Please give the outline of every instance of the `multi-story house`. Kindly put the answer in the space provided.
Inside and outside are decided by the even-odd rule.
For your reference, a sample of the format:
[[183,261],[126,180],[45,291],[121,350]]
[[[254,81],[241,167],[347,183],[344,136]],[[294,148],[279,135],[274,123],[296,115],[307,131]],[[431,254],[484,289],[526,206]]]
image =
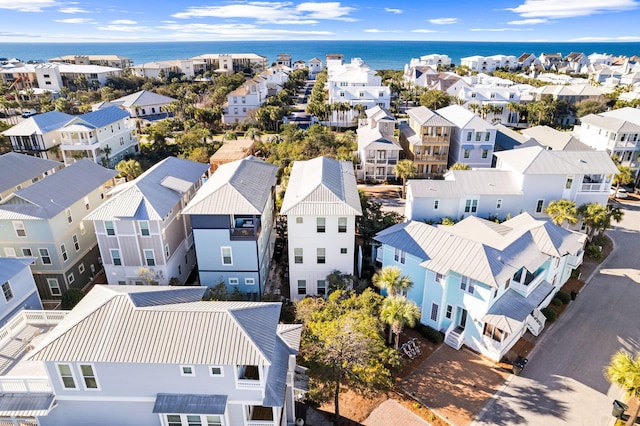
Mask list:
[[144,90],[110,101],[98,103],[92,107],[93,111],[111,106],[117,106],[128,112],[131,117],[136,118],[147,118],[145,119],[157,118],[161,116],[168,116],[171,114],[163,108],[175,101],[177,99]]
[[38,294],[34,279],[30,267],[31,263],[36,259],[32,257],[8,258],[0,257],[0,285],[3,295],[0,299],[0,327],[4,326],[7,322],[19,312],[23,310],[42,310],[42,303]]
[[139,147],[135,124],[128,112],[123,110],[116,106],[109,107],[74,117],[58,130],[61,142],[60,146],[64,163],[68,165],[81,158],[88,158],[92,161],[110,167],[114,166],[127,155],[133,155],[139,153]]
[[2,135],[8,136],[14,152],[31,155],[45,159],[60,160],[62,159],[59,146],[61,144],[59,130],[74,117],[68,114],[56,111],[51,111],[45,113],[32,116],[3,132]]
[[282,53],[277,55],[276,61],[276,65],[281,65],[285,66],[289,68],[292,68],[291,55],[287,53]]
[[436,112],[453,124],[450,142],[448,166],[450,166],[457,162],[466,164],[473,168],[491,167],[494,149],[496,134],[496,128],[492,125],[475,114],[458,105],[453,105],[436,110]]
[[469,68],[470,71],[483,72],[492,72],[499,68],[510,69],[514,69],[518,67],[518,58],[512,55],[505,55],[481,56],[476,55],[469,57],[461,58],[461,66],[465,66]]
[[407,195],[405,215],[410,220],[438,221],[446,216],[455,219],[468,216],[512,218],[519,213],[526,212],[537,218],[546,218],[545,209],[552,200],[567,199],[573,201],[578,205],[589,203],[607,204],[613,174],[618,170],[605,151],[563,151],[549,150],[541,146],[532,146],[512,150],[496,152],[497,162],[495,169],[458,170],[446,172],[443,180],[409,180],[407,184]]
[[631,167],[634,171],[638,171],[640,167],[638,160],[640,153],[640,110],[629,107],[618,109],[598,114],[591,114],[581,118],[581,125],[573,130],[581,141],[596,150],[604,150],[612,157],[616,157],[623,165]]
[[180,60],[154,61],[139,65],[135,65],[130,68],[133,75],[138,77],[159,79],[163,77],[168,77],[172,75],[177,75],[182,74],[188,78],[192,78],[198,73],[204,71],[204,63],[191,59],[182,59]]
[[445,333],[445,343],[458,350],[464,345],[496,361],[500,360],[527,331],[538,336],[545,324],[545,318],[540,310],[548,305],[555,294],[569,278],[572,270],[578,267],[582,261],[585,235],[558,227],[549,221],[540,221],[524,213],[500,224],[475,217],[469,217],[453,226],[433,226],[417,221],[411,221],[396,225],[380,232],[374,238],[380,245],[374,252],[375,259],[381,266],[396,266],[415,283],[406,296],[418,305],[422,314],[419,321]]
[[[211,425],[281,426],[295,424],[294,376],[301,329],[300,325],[278,325],[281,303],[215,302],[200,301],[207,289],[196,287],[95,286],[71,313],[60,311],[31,311],[21,313],[2,333],[8,337],[0,341],[0,354],[11,355],[12,363],[2,363],[0,381],[4,387],[11,386],[12,392],[0,395],[0,404],[7,408],[1,412],[2,420],[11,424],[63,425],[68,426],[130,424],[146,426]],[[17,378],[27,370],[30,378]],[[26,342],[16,348],[15,340]]]
[[355,226],[356,216],[362,215],[362,211],[352,163],[323,157],[318,157],[311,160],[294,162],[281,210],[281,214],[287,216],[288,248],[291,299],[299,299],[307,295],[324,295],[328,294],[326,277],[335,270],[348,274],[354,274]]
[[424,55],[418,58],[411,58],[409,64],[405,66],[405,70],[409,67],[422,66],[426,66],[431,67],[436,70],[440,67],[449,67],[451,64],[451,59],[448,55],[442,54],[427,54],[429,55]]
[[203,61],[206,71],[214,71],[217,73],[225,73],[229,74],[238,73],[244,73],[248,75],[252,75],[268,68],[267,57],[251,53],[242,53],[240,54],[206,54],[194,57],[193,60]]
[[540,62],[543,68],[547,70],[557,70],[561,66],[563,61],[563,57],[561,53],[542,53],[539,57]]
[[603,54],[595,53],[595,52],[590,55],[589,54],[587,58],[589,64],[599,64],[609,66],[611,66],[613,61],[613,56],[610,54]]
[[507,87],[479,85],[473,85],[463,86],[454,94],[465,108],[482,115],[485,119],[493,124],[500,123],[509,126],[514,126],[518,125],[520,118],[517,112],[509,109],[508,105],[511,103],[519,104],[529,93],[534,87],[526,84],[517,85],[513,84]]
[[228,285],[229,290],[237,289],[257,299],[263,294],[271,263],[275,241],[275,191],[277,166],[265,162],[251,155],[243,159],[220,165],[212,176],[202,187],[182,213],[190,217],[196,253],[200,285],[212,287],[221,282]]
[[249,117],[249,112],[258,109],[266,99],[266,94],[261,91],[259,82],[253,79],[247,81],[241,86],[231,92],[227,96],[227,101],[224,107],[224,113],[222,117],[223,124],[231,124],[239,122]]
[[570,132],[558,130],[548,126],[534,126],[521,130],[522,135],[530,139],[534,139],[537,143],[550,149],[557,150],[577,151],[584,150],[591,150],[592,148],[580,141]]
[[579,73],[584,66],[589,64],[589,60],[585,54],[581,52],[572,52],[563,58],[564,63],[565,71],[569,73]]
[[425,107],[422,106],[408,110],[408,123],[399,124],[400,138],[400,143],[407,158],[413,162],[417,171],[416,177],[423,178],[441,176],[445,171],[447,166],[451,133],[454,126],[450,121]]
[[394,168],[398,162],[402,149],[394,134],[396,121],[392,114],[380,107],[376,106],[365,111],[367,119],[361,119],[357,130],[358,144],[358,164],[356,172],[358,179],[378,181],[383,181],[395,177]]
[[51,58],[50,57],[49,62],[62,62],[70,64],[83,65],[97,65],[124,69],[133,65],[133,61],[129,58],[116,55],[66,55],[61,57]]
[[93,225],[82,220],[85,215],[92,212],[103,203],[108,186],[112,186],[114,179],[118,172],[107,169],[88,160],[83,159],[27,187],[17,191],[0,202],[0,252],[3,256],[12,257],[18,256],[37,258],[32,268],[36,284],[42,300],[58,299],[69,288],[84,288],[101,269],[101,260]]
[[151,284],[168,285],[172,278],[177,278],[181,284],[185,282],[195,265],[195,258],[191,228],[187,217],[181,213],[183,209],[199,189],[208,170],[208,165],[170,156],[158,163],[134,180],[118,186],[108,193],[110,199],[83,219],[91,224],[95,231],[108,284]]
[[315,80],[317,75],[318,74],[323,71],[323,64],[322,60],[316,57],[313,58],[308,61],[308,76],[309,80]]
[[38,89],[54,93],[58,93],[63,88],[74,88],[78,87],[95,88],[103,87],[110,77],[118,76],[124,71],[120,68],[95,65],[79,65],[63,63],[38,63],[34,64],[24,64],[12,68],[0,70],[0,77],[5,82],[10,84],[15,83],[14,89]]
[[526,71],[528,69],[535,66],[540,64],[540,62],[536,55],[532,53],[524,53],[519,57],[518,58],[518,68],[520,68]]
[[63,164],[57,161],[47,160],[32,156],[10,152],[0,156],[0,201],[5,199],[14,192],[27,187],[63,168]]

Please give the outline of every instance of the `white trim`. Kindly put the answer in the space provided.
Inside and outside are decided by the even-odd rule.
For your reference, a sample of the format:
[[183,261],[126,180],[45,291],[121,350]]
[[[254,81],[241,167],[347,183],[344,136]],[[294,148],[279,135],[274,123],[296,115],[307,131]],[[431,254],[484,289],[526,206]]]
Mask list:
[[[72,363],[54,363],[56,372],[61,385],[63,390],[76,390],[76,391],[80,390],[79,385],[78,387],[78,382]],[[63,380],[62,375],[59,368],[62,365],[68,366],[74,383],[74,387],[72,388],[66,387]]]
[[[210,377],[224,377],[224,367],[220,365],[209,365],[208,368]],[[217,368],[220,370],[220,374],[214,374],[212,371],[213,368]]]
[[[78,363],[78,369],[80,373],[81,379],[82,377],[82,385],[85,391],[100,391],[101,389],[97,376],[95,367],[93,363]],[[87,387],[84,374],[83,374],[82,370],[82,366],[89,366],[91,369],[93,374],[94,375],[90,377],[93,377],[96,383],[96,388],[91,388]]]
[[[230,246],[221,246],[220,249],[221,258],[221,262],[222,266],[233,266],[233,254],[232,247]],[[229,252],[230,263],[225,263],[225,259],[224,252],[228,248]]]
[[[195,369],[194,365],[180,365],[180,375],[183,376],[194,377],[196,376]],[[185,372],[185,368],[189,368],[191,369],[191,373],[189,373]]]

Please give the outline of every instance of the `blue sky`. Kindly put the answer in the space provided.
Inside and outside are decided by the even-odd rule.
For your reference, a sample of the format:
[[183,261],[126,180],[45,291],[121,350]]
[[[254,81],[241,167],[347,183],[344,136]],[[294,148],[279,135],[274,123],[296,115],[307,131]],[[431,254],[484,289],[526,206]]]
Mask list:
[[0,0],[0,42],[183,41],[250,40],[440,40],[463,41],[640,41],[640,0],[520,0],[468,1],[417,0],[392,2],[377,0],[315,1],[195,1],[157,0],[150,2],[111,0],[92,0],[73,2],[53,0]]

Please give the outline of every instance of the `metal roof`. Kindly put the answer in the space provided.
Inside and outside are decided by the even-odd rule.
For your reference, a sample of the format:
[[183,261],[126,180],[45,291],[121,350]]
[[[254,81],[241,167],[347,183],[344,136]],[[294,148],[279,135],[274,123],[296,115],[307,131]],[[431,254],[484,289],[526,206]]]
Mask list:
[[109,103],[127,108],[135,107],[142,107],[161,104],[167,104],[177,100],[176,99],[153,92],[143,90],[111,101]]
[[452,127],[456,126],[451,122],[437,113],[423,106],[418,107],[407,110],[407,114],[412,118],[418,122],[422,126],[433,126]]
[[347,161],[340,161],[325,157],[318,157],[311,160],[294,162],[281,209],[281,214],[285,215],[290,214],[304,216],[334,216],[361,215],[362,211],[352,163]]
[[129,118],[130,116],[128,112],[123,110],[116,106],[109,106],[109,107],[90,112],[73,118],[63,127],[66,127],[74,124],[85,123],[96,128],[100,128],[125,118]]
[[208,165],[174,157],[167,157],[134,180],[123,185],[118,186],[110,193],[111,198],[92,213],[85,217],[86,220],[103,220],[124,219],[147,220],[163,220],[169,212],[179,201],[188,189],[201,179],[208,169]]
[[604,129],[616,133],[622,132],[627,133],[636,133],[640,132],[640,122],[634,122],[614,116],[601,114],[591,114],[581,118],[582,125],[591,125],[595,127]]
[[7,130],[1,133],[4,135],[11,136],[26,136],[34,134],[38,134],[43,135],[61,128],[74,117],[68,114],[56,111],[51,111],[44,113],[35,115],[26,119]]
[[494,126],[474,113],[458,105],[452,105],[436,110],[437,113],[452,123],[456,127],[463,129],[472,129],[475,131],[485,131],[495,129],[495,126]]
[[522,191],[515,177],[513,172],[509,171],[494,169],[474,169],[470,170],[453,170],[446,173],[445,180],[417,179],[410,179],[407,183],[407,191],[411,193],[414,198],[424,197],[429,198],[456,198],[469,195],[522,195]]
[[0,219],[11,219],[18,218],[31,219],[35,218],[48,219],[54,217],[68,207],[115,177],[119,172],[107,169],[87,159],[82,159],[37,182],[14,193],[0,203]]
[[3,283],[11,279],[20,272],[25,269],[29,269],[29,265],[34,261],[34,258],[30,257],[11,258],[5,257],[0,257],[0,283]]
[[524,296],[512,289],[508,289],[490,308],[486,315],[483,316],[482,320],[506,332],[511,333],[521,328],[528,315],[532,313],[540,304],[554,289],[553,285],[543,280],[534,291],[527,297]]
[[384,137],[378,128],[361,127],[357,129],[358,143],[358,150],[367,149],[394,150],[399,152],[402,148],[395,137]]
[[560,175],[583,174],[617,174],[618,170],[606,151],[566,151],[550,150],[537,146],[533,146],[514,150],[495,152],[496,156],[503,164],[507,164],[516,171],[523,174],[553,174]]
[[0,395],[0,416],[7,417],[29,417],[46,416],[49,412],[54,404],[55,396],[51,394],[37,393],[6,393]]
[[46,172],[61,167],[62,163],[55,161],[13,152],[10,152],[0,156],[0,193],[32,179],[41,176]]
[[263,161],[253,156],[250,156],[242,159],[220,165],[185,208],[182,214],[201,215],[230,214],[262,214],[269,199],[272,189],[276,183],[277,166]]
[[152,412],[157,413],[195,414],[200,414],[221,415],[225,413],[227,400],[227,395],[195,394],[178,394],[158,393],[156,398]]

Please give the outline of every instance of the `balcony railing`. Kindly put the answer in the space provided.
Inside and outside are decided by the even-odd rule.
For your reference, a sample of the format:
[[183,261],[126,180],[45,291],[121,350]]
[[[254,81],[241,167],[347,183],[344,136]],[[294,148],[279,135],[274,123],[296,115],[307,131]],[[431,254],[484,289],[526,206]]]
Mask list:
[[421,137],[421,141],[424,143],[430,143],[439,144],[446,143],[450,140],[448,135],[436,136],[429,136],[425,135]]
[[434,155],[422,154],[417,154],[415,155],[414,156],[414,161],[446,161],[448,157],[447,155],[441,154]]
[[8,341],[12,339],[27,325],[56,325],[66,317],[70,311],[47,311],[23,310],[23,311],[14,316],[7,324],[0,329],[0,345],[4,345]]
[[601,192],[606,190],[607,188],[603,189],[602,184],[603,183],[583,183],[581,187],[581,191],[584,192]]
[[262,384],[260,380],[242,379],[238,379],[237,382],[237,388],[240,389],[260,389],[262,388]]
[[52,389],[47,377],[16,377],[2,376],[0,379],[0,393],[51,393]]
[[98,139],[96,137],[84,138],[63,138],[65,137],[61,138],[61,145],[91,145],[97,143],[98,143]]

